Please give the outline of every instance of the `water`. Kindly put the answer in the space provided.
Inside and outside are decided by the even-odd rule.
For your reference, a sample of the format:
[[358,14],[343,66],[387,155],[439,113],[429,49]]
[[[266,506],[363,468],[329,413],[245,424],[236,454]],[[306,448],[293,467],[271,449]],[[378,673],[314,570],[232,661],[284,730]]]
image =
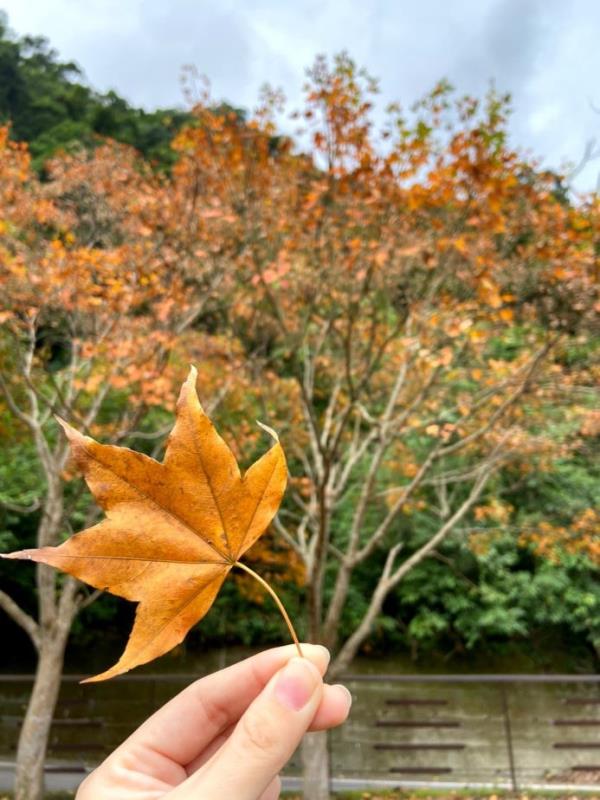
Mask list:
[[[600,683],[559,680],[542,684],[517,680],[507,682],[479,681],[466,683],[464,676],[451,676],[450,683],[432,675],[406,678],[407,662],[397,659],[357,659],[347,683],[355,699],[350,721],[331,735],[331,763],[335,777],[406,781],[450,781],[494,784],[516,782],[526,784],[550,781],[600,781]],[[183,657],[157,662],[168,673],[156,674],[156,663],[144,673],[141,669],[131,676],[100,684],[82,685],[73,680],[64,681],[51,734],[49,760],[91,767],[105,756],[156,708],[164,703],[193,679],[235,662],[249,653],[245,649],[213,651],[200,657]],[[0,759],[11,760],[30,685],[26,679],[8,682],[0,677]],[[298,774],[300,762],[294,757],[287,773]]]

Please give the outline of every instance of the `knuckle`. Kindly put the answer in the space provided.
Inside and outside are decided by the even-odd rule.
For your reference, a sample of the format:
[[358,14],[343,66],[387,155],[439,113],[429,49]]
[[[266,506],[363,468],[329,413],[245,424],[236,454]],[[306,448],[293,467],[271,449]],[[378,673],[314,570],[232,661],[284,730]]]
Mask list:
[[252,750],[259,756],[268,757],[277,753],[279,749],[280,737],[277,733],[276,726],[264,714],[258,713],[247,713],[241,719],[241,732],[245,741]]
[[231,715],[229,707],[215,698],[208,696],[203,692],[199,692],[194,695],[194,700],[198,703],[200,716],[207,724],[211,724],[214,728],[221,730],[225,728],[231,719]]

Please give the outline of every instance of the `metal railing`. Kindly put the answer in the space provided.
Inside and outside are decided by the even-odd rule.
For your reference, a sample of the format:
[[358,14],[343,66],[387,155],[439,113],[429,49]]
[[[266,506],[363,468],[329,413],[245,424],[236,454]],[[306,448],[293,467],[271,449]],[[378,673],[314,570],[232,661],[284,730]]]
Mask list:
[[[344,678],[355,698],[350,721],[330,735],[331,772],[337,779],[406,783],[451,781],[457,785],[505,785],[515,790],[535,784],[583,782],[589,784],[600,783],[600,675],[412,675],[352,674]],[[50,741],[48,770],[87,771],[154,710],[183,686],[197,679],[197,675],[182,674],[148,675],[127,675],[105,684],[95,684],[93,688],[79,685],[80,675],[64,675]],[[33,675],[0,675],[0,757],[12,755]],[[290,774],[298,773],[299,762],[292,760]]]

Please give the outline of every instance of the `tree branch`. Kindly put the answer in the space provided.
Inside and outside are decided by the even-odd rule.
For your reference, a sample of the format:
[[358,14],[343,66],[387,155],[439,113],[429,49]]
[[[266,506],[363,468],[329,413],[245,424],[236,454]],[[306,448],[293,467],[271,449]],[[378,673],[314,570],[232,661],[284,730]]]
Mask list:
[[28,614],[4,591],[0,590],[0,606],[14,622],[20,626],[29,636],[36,649],[39,650],[41,642],[40,631],[37,622]]
[[457,510],[424,545],[415,552],[393,572],[394,559],[402,546],[401,541],[388,550],[385,564],[367,610],[361,622],[342,647],[331,668],[331,673],[334,677],[344,670],[354,657],[359,648],[369,634],[388,594],[410,570],[432,552],[469,510],[479,497],[493,471],[494,460],[482,469],[478,478],[474,484],[469,495]]

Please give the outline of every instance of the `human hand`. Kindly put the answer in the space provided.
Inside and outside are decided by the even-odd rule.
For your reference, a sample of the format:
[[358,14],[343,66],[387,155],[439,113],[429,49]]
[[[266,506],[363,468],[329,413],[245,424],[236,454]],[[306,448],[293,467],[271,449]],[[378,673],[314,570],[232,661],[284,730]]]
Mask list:
[[268,800],[276,800],[280,792],[279,771],[289,759],[307,730],[324,730],[340,724],[347,718],[351,702],[350,694],[345,687],[324,685],[322,679],[329,661],[328,651],[320,646],[302,644],[305,659],[295,657],[295,647],[289,646],[268,650],[193,683],[153,715],[84,780],[77,793],[76,800]]

